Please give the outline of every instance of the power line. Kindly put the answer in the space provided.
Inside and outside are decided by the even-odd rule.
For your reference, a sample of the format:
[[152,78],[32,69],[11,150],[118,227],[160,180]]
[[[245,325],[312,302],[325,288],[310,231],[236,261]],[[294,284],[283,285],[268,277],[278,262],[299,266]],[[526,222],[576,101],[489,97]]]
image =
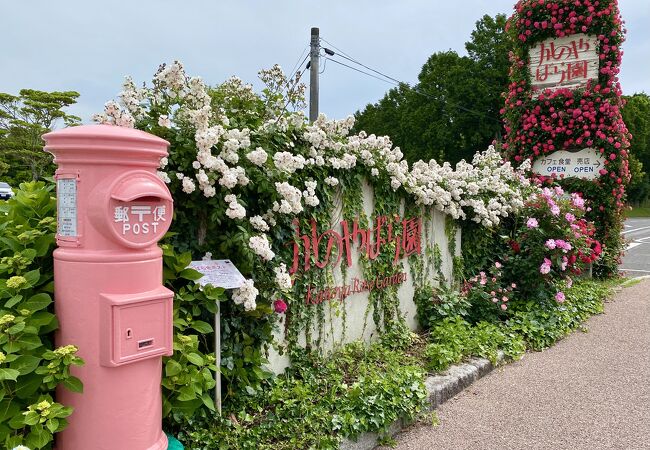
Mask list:
[[341,62],[334,59],[328,57],[324,57],[324,59],[331,61],[342,66],[344,66],[358,72],[374,78],[392,85],[399,86],[399,84],[374,75]]
[[487,114],[467,108],[462,105],[440,99],[421,91],[419,86],[412,86],[408,83],[396,79],[370,67],[356,60],[346,53],[338,48],[333,44],[322,37],[321,40],[327,43],[340,53],[336,53],[329,49],[324,49],[327,55],[334,56],[338,56],[380,75],[386,79],[380,78],[369,73],[330,58],[326,58],[336,63],[384,82],[398,86],[405,85],[411,88],[416,93],[432,100],[446,104],[464,111],[496,122],[500,124],[501,121]]
[[294,65],[290,73],[292,74],[290,78],[293,78],[297,70],[301,67],[304,62],[304,60],[300,62],[303,57],[309,48],[309,47],[308,43],[304,48],[301,54]]
[[[357,60],[348,54],[332,44],[328,41],[323,38],[320,39],[325,42],[331,46],[339,52],[336,55],[341,57],[351,62],[361,66],[369,70],[398,84],[402,84],[403,82],[385,74],[362,63]],[[326,52],[330,49],[324,49]]]

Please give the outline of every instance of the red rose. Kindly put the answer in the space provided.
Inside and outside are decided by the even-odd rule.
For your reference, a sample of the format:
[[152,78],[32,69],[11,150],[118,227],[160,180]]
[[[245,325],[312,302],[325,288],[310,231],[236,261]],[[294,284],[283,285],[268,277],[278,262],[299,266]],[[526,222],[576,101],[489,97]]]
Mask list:
[[516,241],[512,240],[511,239],[510,243],[509,243],[512,249],[515,253],[519,253],[520,251],[520,246]]
[[273,304],[275,312],[279,314],[285,313],[287,309],[287,304],[281,299],[276,299]]

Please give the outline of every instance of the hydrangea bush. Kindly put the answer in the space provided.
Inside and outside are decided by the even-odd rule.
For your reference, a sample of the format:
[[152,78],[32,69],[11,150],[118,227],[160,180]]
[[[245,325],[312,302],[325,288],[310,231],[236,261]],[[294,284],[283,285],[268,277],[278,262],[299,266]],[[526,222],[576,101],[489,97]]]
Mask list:
[[82,382],[70,374],[70,367],[83,364],[73,344],[54,348],[53,333],[59,326],[53,311],[52,297],[53,289],[53,258],[56,202],[52,195],[53,185],[40,182],[22,183],[13,198],[0,204],[0,313],[0,446],[10,449],[23,443],[32,449],[51,449],[54,434],[64,429],[72,409],[53,400],[55,388],[60,385],[75,392],[82,392]]

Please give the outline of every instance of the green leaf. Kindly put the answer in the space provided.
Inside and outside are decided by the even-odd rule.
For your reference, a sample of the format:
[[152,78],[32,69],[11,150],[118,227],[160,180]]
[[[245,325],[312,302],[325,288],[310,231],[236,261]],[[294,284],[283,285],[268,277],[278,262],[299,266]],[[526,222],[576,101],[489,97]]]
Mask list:
[[170,359],[166,362],[165,369],[165,373],[167,377],[171,377],[176,375],[180,373],[182,371],[182,367],[180,363],[179,364],[176,360]]
[[46,422],[46,426],[48,430],[52,433],[56,432],[59,426],[59,420],[55,418],[51,418],[53,419],[48,419]]
[[52,434],[41,426],[36,427],[32,427],[32,431],[28,435],[26,439],[26,445],[31,449],[39,449],[44,447],[50,442],[52,438]]
[[211,325],[206,322],[198,320],[191,323],[191,327],[200,333],[205,334],[212,333],[213,329]]
[[181,278],[183,278],[189,280],[194,281],[198,280],[203,277],[203,274],[195,270],[190,268],[187,268],[183,270],[177,275]]
[[55,315],[49,312],[45,311],[39,311],[34,313],[27,319],[27,323],[32,326],[34,326],[38,328],[49,325],[55,320]]
[[54,238],[50,235],[46,235],[38,238],[34,244],[34,248],[36,251],[36,256],[41,257],[45,255],[48,251],[50,247],[54,242]]
[[40,293],[33,296],[21,305],[21,308],[27,309],[31,311],[38,311],[45,308],[53,302],[49,294],[44,293]]
[[20,375],[26,375],[34,371],[38,366],[41,360],[41,359],[35,356],[31,355],[21,355],[14,361],[10,364],[10,368],[20,371]]
[[83,384],[81,380],[76,377],[72,376],[71,376],[63,381],[63,385],[69,390],[73,392],[80,393],[84,392],[83,391]]
[[211,393],[205,392],[201,397],[201,399],[204,405],[208,407],[211,411],[215,411],[216,410],[214,402],[210,394]]
[[13,239],[6,238],[2,237],[4,238],[0,238],[0,242],[4,243],[4,244],[14,252],[19,252],[22,248],[22,246],[18,242]]
[[37,348],[43,345],[38,335],[23,334],[18,337],[15,341],[9,341],[5,346],[7,353],[15,353],[22,349],[23,350],[32,350]]
[[6,333],[10,335],[14,335],[19,333],[23,331],[24,330],[26,325],[24,321],[17,323],[6,330]]
[[27,399],[36,393],[42,384],[43,382],[43,377],[38,375],[34,373],[30,373],[29,375],[22,377],[16,387],[16,396],[20,399]]
[[15,415],[19,413],[20,409],[19,404],[11,399],[7,399],[0,402],[0,424],[7,422]]
[[191,386],[184,386],[179,389],[178,401],[188,401],[196,399],[196,394],[194,390]]
[[5,380],[7,380],[16,381],[18,376],[20,375],[20,371],[18,370],[6,368],[0,368],[0,381]]
[[172,404],[172,409],[175,413],[182,414],[189,417],[193,415],[193,414],[203,403],[201,399],[196,399],[188,401],[177,401]]
[[41,270],[38,269],[28,272],[23,275],[26,279],[29,286],[34,286],[38,281],[40,277],[40,271]]
[[22,295],[17,295],[7,300],[7,301],[4,306],[6,308],[11,308],[21,301],[22,301],[23,297]]
[[186,356],[189,362],[190,362],[195,365],[199,366],[203,366],[204,364],[204,360],[201,356],[196,353],[190,353],[186,355]]

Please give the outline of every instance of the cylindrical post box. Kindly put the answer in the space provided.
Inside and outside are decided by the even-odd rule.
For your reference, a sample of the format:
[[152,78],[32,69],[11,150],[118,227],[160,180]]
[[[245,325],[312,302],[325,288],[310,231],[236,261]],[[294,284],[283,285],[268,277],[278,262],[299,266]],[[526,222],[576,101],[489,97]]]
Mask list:
[[57,248],[54,253],[55,309],[60,325],[56,337],[57,345],[73,344],[79,347],[79,354],[85,361],[85,366],[71,369],[84,383],[84,394],[71,393],[64,388],[57,390],[58,401],[75,408],[68,427],[57,436],[57,450],[163,450],[167,448],[167,439],[161,428],[162,415],[161,374],[162,356],[172,354],[172,325],[173,293],[162,286],[162,252],[157,243],[168,229],[172,219],[172,198],[166,186],[156,175],[160,159],[167,156],[168,142],[145,132],[109,125],[89,125],[63,129],[44,135],[45,150],[53,154],[58,167],[56,172],[58,217]]

